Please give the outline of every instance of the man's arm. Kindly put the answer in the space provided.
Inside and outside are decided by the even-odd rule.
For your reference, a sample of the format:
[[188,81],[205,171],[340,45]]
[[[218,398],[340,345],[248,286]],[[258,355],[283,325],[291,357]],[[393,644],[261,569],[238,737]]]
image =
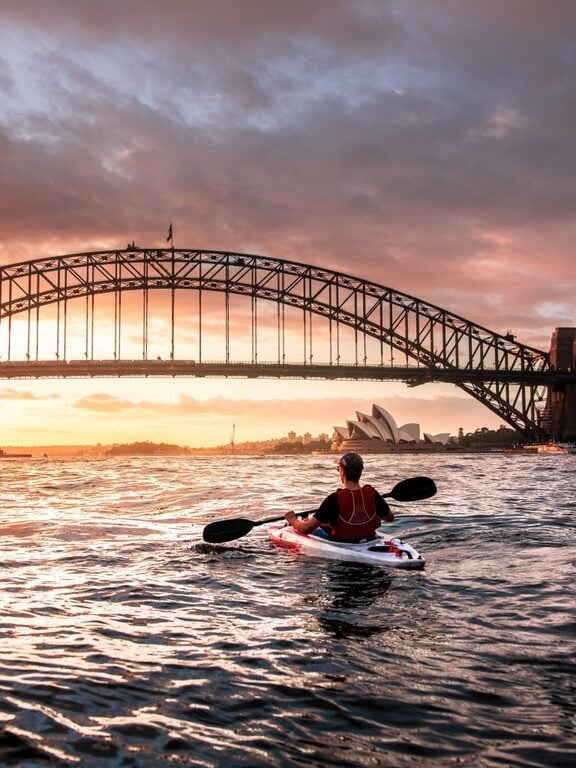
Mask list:
[[376,491],[375,493],[376,507],[377,512],[383,521],[388,522],[393,522],[395,518],[394,519],[394,514],[387,503],[380,494]]
[[336,519],[338,515],[338,510],[337,493],[331,493],[322,502],[318,510],[305,519],[301,519],[297,518],[294,512],[290,511],[285,514],[287,521],[298,531],[305,534],[311,533],[319,527],[325,525],[331,525]]
[[320,524],[316,517],[312,515],[304,519],[299,519],[292,509],[291,511],[286,512],[284,516],[288,523],[296,530],[301,533],[306,534],[312,533]]

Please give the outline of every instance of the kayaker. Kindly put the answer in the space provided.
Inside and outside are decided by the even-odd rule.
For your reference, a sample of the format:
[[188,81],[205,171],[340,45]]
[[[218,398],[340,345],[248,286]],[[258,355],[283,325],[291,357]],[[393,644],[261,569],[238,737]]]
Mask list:
[[373,538],[382,521],[390,522],[394,521],[394,514],[382,496],[370,485],[361,486],[359,482],[364,466],[362,457],[356,453],[345,453],[338,462],[338,469],[343,488],[327,496],[314,514],[304,519],[298,518],[292,510],[285,513],[285,518],[292,527],[301,533],[317,535],[338,541],[357,542]]

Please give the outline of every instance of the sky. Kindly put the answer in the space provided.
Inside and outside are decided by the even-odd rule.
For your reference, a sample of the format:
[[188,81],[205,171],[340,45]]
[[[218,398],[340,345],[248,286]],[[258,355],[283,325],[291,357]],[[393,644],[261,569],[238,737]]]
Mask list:
[[[61,254],[125,247],[131,240],[144,247],[163,247],[172,220],[175,246],[255,253],[341,271],[411,294],[500,333],[511,330],[520,342],[547,350],[554,327],[576,325],[573,245],[576,232],[576,4],[571,0],[125,0],[2,0],[0,7],[0,265]],[[287,431],[326,433],[378,401],[401,423],[416,421],[429,433],[498,427],[500,419],[455,387],[432,385],[410,389],[400,383],[303,382],[176,379],[0,381],[0,445],[130,442],[145,439],[195,446],[226,443],[235,424],[237,441],[283,436]]]

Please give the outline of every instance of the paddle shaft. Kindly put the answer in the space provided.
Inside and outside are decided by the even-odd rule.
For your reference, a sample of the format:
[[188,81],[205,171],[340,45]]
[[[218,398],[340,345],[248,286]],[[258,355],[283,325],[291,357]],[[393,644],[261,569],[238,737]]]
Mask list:
[[[285,519],[284,515],[280,515],[264,519],[257,521],[253,521],[253,526],[257,526],[270,523],[279,521]],[[297,512],[294,514],[298,517],[306,517],[315,513],[318,509],[315,509],[302,512]]]

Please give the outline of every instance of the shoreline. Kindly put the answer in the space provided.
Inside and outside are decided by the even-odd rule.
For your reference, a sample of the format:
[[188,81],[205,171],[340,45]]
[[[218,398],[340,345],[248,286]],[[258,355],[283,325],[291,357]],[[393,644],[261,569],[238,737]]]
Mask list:
[[[151,444],[149,451],[130,450],[130,446],[126,446],[126,451],[112,451],[119,445],[62,445],[40,446],[7,446],[0,451],[0,460],[11,460],[65,458],[85,458],[120,459],[134,457],[151,457],[162,458],[212,456],[313,456],[317,457],[339,455],[339,450],[317,450],[293,452],[282,452],[266,450],[263,445],[256,444],[241,446],[224,446],[193,448],[173,446],[165,450],[154,450],[159,444]],[[469,454],[493,454],[517,456],[531,456],[543,454],[570,455],[572,450],[548,446],[529,445],[525,447],[476,446],[449,446],[440,450],[409,446],[400,448],[396,446],[384,451],[362,451],[363,456],[383,456],[404,455],[439,456]]]

